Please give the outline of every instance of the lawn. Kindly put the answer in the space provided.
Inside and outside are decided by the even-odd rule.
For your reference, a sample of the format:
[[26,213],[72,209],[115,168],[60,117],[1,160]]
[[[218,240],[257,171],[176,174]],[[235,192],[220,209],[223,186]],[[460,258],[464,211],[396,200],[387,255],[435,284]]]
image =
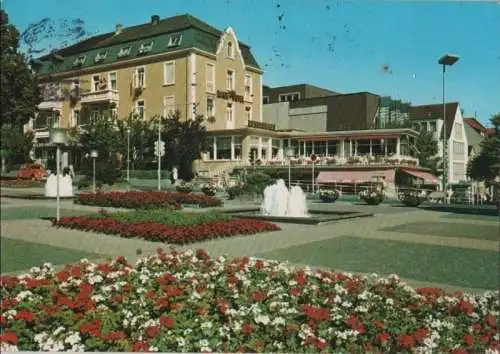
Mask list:
[[46,245],[7,238],[0,238],[1,246],[1,271],[4,273],[30,269],[31,267],[38,266],[46,262],[58,265],[76,262],[82,258],[93,259],[105,258],[101,255]]
[[[54,217],[56,216],[56,212],[55,203],[53,208],[46,207],[32,206],[26,207],[26,206],[3,208],[1,210],[1,220],[17,220],[34,219]],[[60,209],[61,216],[73,216],[85,214],[85,211],[72,210],[66,209]]]
[[499,234],[498,225],[462,224],[443,222],[412,222],[382,229],[381,231],[408,233],[419,235],[430,235],[444,237],[451,237],[464,238],[479,239],[495,241],[500,239]]
[[472,220],[485,221],[500,222],[500,218],[497,216],[488,215],[472,214],[465,214],[449,213],[442,216],[441,217],[441,218],[448,219],[459,219]]
[[499,285],[499,278],[500,260],[498,252],[490,251],[483,251],[442,246],[409,244],[404,242],[372,240],[354,237],[340,237],[332,240],[325,240],[273,251],[259,255],[260,257],[316,266],[355,272],[387,274],[395,273],[404,278],[472,288],[497,289]]

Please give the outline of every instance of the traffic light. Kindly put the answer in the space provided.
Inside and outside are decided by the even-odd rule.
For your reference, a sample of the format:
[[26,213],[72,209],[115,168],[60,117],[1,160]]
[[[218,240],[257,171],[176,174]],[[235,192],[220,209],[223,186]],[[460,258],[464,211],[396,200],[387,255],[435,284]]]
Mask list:
[[[158,149],[160,152],[160,157],[164,156],[165,154],[165,143],[164,141],[160,141],[158,146],[158,141],[156,141],[154,147],[154,152],[155,156],[158,156]],[[159,145],[159,149],[158,147]]]

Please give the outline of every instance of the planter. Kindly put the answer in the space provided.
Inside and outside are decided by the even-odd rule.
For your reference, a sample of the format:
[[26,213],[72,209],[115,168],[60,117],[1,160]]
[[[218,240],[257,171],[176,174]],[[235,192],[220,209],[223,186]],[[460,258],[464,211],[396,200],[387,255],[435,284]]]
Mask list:
[[327,203],[333,203],[339,198],[339,194],[337,191],[331,190],[327,190],[325,191],[320,191],[319,196],[319,198],[322,202]]
[[201,190],[205,195],[210,196],[215,196],[216,192],[216,189],[212,187],[203,187]]
[[405,206],[412,207],[416,207],[422,203],[427,200],[427,197],[414,193],[402,192],[398,197],[398,198]]
[[381,203],[385,199],[385,195],[383,193],[377,192],[373,192],[366,190],[360,193],[360,199],[367,203],[369,205],[377,205]]

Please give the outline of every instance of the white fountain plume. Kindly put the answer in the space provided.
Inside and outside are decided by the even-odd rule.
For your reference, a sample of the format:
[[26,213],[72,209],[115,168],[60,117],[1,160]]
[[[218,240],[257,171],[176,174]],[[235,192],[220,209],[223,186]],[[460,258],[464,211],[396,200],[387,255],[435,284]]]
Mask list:
[[[59,192],[60,197],[70,197],[74,196],[73,191],[72,180],[70,175],[65,175],[59,174],[60,181],[60,185]],[[57,176],[51,173],[47,178],[45,189],[45,197],[49,197],[54,198],[57,196]]]
[[261,206],[261,210],[262,214],[269,216],[301,217],[309,217],[307,210],[307,202],[305,194],[299,186],[293,186],[290,192],[287,188],[283,179],[279,179],[276,183],[265,188],[264,193],[264,200]]

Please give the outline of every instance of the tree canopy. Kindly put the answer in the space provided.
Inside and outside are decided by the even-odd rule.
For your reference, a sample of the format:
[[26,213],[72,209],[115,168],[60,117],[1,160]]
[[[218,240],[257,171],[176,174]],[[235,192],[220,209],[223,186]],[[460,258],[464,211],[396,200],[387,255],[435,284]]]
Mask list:
[[500,112],[491,117],[490,121],[494,129],[494,134],[490,136],[485,137],[481,144],[481,150],[480,154],[470,160],[467,169],[467,173],[470,178],[480,181],[493,181],[496,177],[500,176]]
[[0,10],[0,26],[2,69],[0,72],[1,78],[1,100],[2,104],[1,125],[7,124],[13,126],[17,129],[28,122],[30,118],[34,117],[36,112],[37,106],[41,100],[34,72],[31,69],[24,54],[19,51],[19,33],[15,26],[9,23],[8,15],[4,10]]

